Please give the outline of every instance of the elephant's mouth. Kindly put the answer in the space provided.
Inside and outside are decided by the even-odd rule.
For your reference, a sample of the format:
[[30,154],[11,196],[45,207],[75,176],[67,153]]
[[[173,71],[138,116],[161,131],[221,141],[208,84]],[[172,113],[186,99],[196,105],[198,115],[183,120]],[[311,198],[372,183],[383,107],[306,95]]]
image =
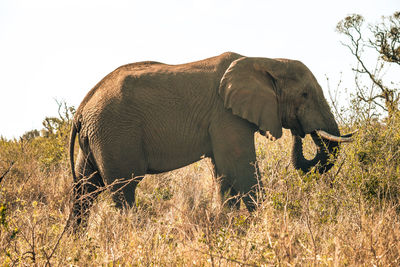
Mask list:
[[301,136],[299,137],[304,138],[306,134],[300,122],[300,121],[296,115],[296,117],[295,123],[294,127],[290,127],[292,128],[290,129],[293,136]]
[[305,138],[306,134],[302,129],[291,129],[291,132],[293,136],[298,136],[302,138]]

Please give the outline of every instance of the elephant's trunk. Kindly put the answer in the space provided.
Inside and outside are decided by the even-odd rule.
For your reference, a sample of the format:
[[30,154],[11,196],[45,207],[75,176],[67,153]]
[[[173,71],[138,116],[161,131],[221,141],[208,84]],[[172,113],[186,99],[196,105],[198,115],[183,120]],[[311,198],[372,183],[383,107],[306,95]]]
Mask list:
[[[311,134],[313,140],[317,147],[317,152],[314,158],[310,160],[306,159],[303,154],[302,140],[300,136],[294,135],[293,138],[292,161],[295,168],[301,170],[305,173],[309,172],[314,166],[317,166],[316,170],[321,174],[331,169],[338,154],[339,147],[339,143],[335,142],[322,138],[314,130]],[[329,155],[333,155],[332,157]]]

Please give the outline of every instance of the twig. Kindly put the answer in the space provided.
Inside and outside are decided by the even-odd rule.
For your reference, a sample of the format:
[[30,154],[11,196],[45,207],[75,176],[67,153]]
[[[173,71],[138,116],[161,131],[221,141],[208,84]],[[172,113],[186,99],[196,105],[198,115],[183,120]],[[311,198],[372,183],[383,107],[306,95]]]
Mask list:
[[13,160],[10,164],[10,165],[6,171],[0,176],[0,184],[2,181],[8,173],[9,173],[13,166],[15,162]]
[[344,158],[341,164],[340,164],[336,173],[334,174],[333,179],[334,181],[341,170],[345,162],[345,160]]
[[307,206],[306,221],[306,225],[309,231],[311,238],[314,250],[313,252],[314,256],[314,261],[316,265],[317,259],[317,250],[316,243],[315,241],[313,232],[311,227],[310,220],[309,215],[310,217],[309,210],[309,199],[307,199]]
[[57,241],[52,250],[49,256],[48,257],[46,253],[46,262],[45,266],[51,266],[50,264],[50,260],[54,254],[62,238],[69,228],[71,216],[69,216],[62,232],[57,240]]
[[200,253],[205,254],[213,258],[214,257],[226,260],[226,261],[236,263],[240,265],[241,266],[253,266],[257,267],[261,265],[259,265],[247,263],[244,262],[236,259],[225,257],[221,255],[217,255],[209,252],[200,250],[193,247],[189,246],[192,250]]

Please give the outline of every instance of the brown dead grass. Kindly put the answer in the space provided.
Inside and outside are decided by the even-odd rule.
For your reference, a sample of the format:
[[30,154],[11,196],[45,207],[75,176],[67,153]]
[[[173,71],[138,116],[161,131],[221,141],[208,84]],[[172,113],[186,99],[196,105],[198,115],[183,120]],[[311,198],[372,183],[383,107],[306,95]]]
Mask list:
[[1,141],[0,160],[0,176],[13,159],[17,161],[1,183],[0,200],[0,260],[3,266],[23,265],[90,266],[96,265],[117,266],[332,266],[356,265],[396,266],[400,264],[400,229],[398,199],[393,192],[399,189],[397,181],[388,179],[400,172],[398,162],[391,162],[391,167],[377,165],[378,161],[368,162],[359,158],[360,151],[366,148],[365,141],[369,133],[366,129],[357,137],[357,141],[344,147],[336,165],[329,173],[322,175],[301,175],[290,166],[290,151],[291,139],[287,131],[277,142],[270,142],[260,136],[256,138],[258,159],[264,185],[263,194],[266,200],[258,203],[258,210],[250,215],[243,207],[240,211],[223,210],[218,195],[218,181],[212,178],[211,163],[206,159],[181,169],[164,174],[147,176],[139,185],[136,208],[120,211],[114,207],[108,192],[102,194],[92,209],[87,231],[78,235],[65,230],[65,226],[69,215],[72,180],[66,156],[54,163],[41,159],[36,152],[37,144],[31,142],[22,146],[20,141]]

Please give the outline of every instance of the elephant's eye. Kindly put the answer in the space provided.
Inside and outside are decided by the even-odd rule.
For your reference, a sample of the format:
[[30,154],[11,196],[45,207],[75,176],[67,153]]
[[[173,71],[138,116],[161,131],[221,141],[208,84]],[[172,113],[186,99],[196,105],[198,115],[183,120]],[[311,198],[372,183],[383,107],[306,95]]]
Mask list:
[[308,93],[307,92],[303,92],[302,95],[303,98],[308,98]]

